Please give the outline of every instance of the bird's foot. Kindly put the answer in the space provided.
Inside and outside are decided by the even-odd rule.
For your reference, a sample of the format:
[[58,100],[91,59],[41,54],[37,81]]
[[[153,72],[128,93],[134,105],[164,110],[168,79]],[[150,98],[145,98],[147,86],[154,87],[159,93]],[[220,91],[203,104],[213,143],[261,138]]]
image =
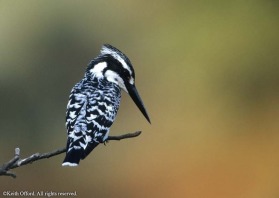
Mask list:
[[104,140],[103,143],[106,147],[107,143],[109,143],[109,140]]

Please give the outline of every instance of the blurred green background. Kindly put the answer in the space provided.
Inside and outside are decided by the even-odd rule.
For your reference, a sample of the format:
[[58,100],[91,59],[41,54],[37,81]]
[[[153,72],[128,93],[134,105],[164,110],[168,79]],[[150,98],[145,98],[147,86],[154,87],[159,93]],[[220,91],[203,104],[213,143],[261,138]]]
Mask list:
[[1,195],[4,190],[54,191],[59,192],[76,191],[79,197],[105,197],[138,198],[147,197],[228,198],[279,198],[279,77],[279,2],[272,0],[237,1],[178,1],[111,1],[76,1],[72,0],[48,1],[26,1],[0,0],[0,135],[0,164],[6,162],[13,156],[15,147],[20,147],[22,158],[37,152],[46,152],[66,146],[65,111],[70,91],[74,84],[82,78],[88,62],[97,55],[103,43],[110,43],[126,53],[131,60],[136,71],[136,84],[153,123],[149,125],[127,94],[123,93],[119,114],[111,130],[111,134],[116,135],[139,130],[144,131],[140,137],[119,142],[112,141],[106,146],[101,145],[94,150],[91,155],[76,168],[68,168],[60,166],[65,154],[13,170],[19,178],[0,177],[0,187]]

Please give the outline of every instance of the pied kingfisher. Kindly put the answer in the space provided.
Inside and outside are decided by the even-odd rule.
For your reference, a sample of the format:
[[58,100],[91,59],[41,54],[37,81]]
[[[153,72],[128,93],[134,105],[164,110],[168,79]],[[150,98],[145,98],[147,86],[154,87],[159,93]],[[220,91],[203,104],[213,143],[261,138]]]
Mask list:
[[74,86],[69,97],[69,101],[67,106],[66,119],[66,126],[68,135],[66,156],[63,162],[62,166],[77,166],[82,158],[83,159],[100,143],[104,143],[108,137],[110,128],[115,118],[120,104],[121,94],[121,89],[128,93],[150,124],[149,117],[135,86],[135,74],[131,63],[127,56],[117,49],[109,44],[102,45],[102,47],[99,55],[90,62],[86,70],[84,78]]

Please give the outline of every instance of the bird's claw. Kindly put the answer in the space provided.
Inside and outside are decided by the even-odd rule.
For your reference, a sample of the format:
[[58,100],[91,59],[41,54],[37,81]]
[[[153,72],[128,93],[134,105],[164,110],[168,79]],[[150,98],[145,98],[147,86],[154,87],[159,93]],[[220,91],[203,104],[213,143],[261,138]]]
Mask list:
[[108,142],[109,144],[109,140],[104,140],[103,143],[106,147],[106,145]]

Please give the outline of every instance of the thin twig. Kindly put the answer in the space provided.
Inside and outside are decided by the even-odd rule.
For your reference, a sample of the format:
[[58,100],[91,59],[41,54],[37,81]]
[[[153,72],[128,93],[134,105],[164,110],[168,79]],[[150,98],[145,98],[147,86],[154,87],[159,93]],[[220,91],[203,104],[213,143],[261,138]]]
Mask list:
[[133,133],[128,133],[123,135],[117,136],[109,136],[106,141],[111,140],[118,140],[118,141],[123,139],[132,138],[139,136],[141,133],[141,131],[137,131]]
[[[26,158],[22,159],[20,159],[20,150],[21,149],[17,148],[15,150],[15,155],[11,160],[6,163],[3,164],[0,168],[0,176],[10,176],[14,178],[16,178],[16,175],[8,170],[12,169],[25,165],[30,164],[33,162],[43,159],[52,157],[66,152],[66,148],[62,148],[49,152],[41,154],[39,153],[32,154],[32,155]],[[109,136],[106,140],[106,141],[113,140],[120,140],[129,138],[133,138],[139,136],[141,133],[141,131],[137,131],[133,133],[128,133],[123,135],[117,136]]]

